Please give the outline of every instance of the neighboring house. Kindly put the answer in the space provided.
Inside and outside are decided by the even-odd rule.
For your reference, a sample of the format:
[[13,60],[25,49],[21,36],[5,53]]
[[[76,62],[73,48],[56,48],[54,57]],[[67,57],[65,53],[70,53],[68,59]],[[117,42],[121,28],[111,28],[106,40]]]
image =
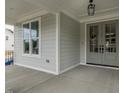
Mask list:
[[7,29],[6,27],[5,32],[5,50],[14,50],[14,33],[11,29]]
[[[87,65],[91,64],[100,65],[114,66],[118,67],[119,63],[118,57],[119,49],[119,40],[118,42],[119,34],[118,23],[119,17],[118,8],[118,4],[117,0],[114,3],[113,0],[107,0],[103,1],[96,0],[97,7],[95,16],[89,16],[86,14],[87,8],[87,1],[81,4],[79,0],[75,0],[71,1],[72,6],[68,2],[61,0],[49,0],[51,1],[45,0],[36,0],[35,2],[32,0],[29,2],[20,1],[21,3],[14,1],[15,8],[7,7],[11,5],[6,5],[8,10],[8,16],[13,17],[10,19],[6,18],[10,24],[14,24],[15,29],[14,30],[15,38],[14,53],[14,61],[16,65],[24,66],[27,67],[55,74],[59,74],[79,65]],[[47,7],[46,10],[42,7],[42,5]],[[9,0],[7,4],[12,4]],[[17,8],[18,5],[22,8]],[[9,11],[12,10],[12,14],[11,11]]]
[[13,32],[11,28],[10,27],[12,26],[7,25],[5,31],[5,65],[9,65],[13,63],[13,59],[14,47],[14,30]]

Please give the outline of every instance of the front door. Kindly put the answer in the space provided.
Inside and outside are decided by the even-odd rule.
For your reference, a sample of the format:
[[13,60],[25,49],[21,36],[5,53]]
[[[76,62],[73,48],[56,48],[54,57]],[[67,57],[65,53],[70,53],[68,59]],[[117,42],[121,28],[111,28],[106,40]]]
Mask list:
[[118,26],[118,21],[110,21],[108,22],[97,23],[89,24],[87,26],[87,63],[94,64],[104,65],[113,66],[118,66],[119,61],[118,58],[118,52],[119,48],[118,47],[119,43],[118,36],[119,38],[118,31],[119,33]]

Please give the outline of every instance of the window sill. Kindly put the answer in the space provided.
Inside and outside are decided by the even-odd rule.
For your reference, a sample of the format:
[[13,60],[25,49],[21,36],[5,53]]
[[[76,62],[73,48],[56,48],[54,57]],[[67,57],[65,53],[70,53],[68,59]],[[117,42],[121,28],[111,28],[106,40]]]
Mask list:
[[32,54],[22,54],[23,57],[27,57],[36,58],[41,58],[41,55],[39,53],[38,55]]

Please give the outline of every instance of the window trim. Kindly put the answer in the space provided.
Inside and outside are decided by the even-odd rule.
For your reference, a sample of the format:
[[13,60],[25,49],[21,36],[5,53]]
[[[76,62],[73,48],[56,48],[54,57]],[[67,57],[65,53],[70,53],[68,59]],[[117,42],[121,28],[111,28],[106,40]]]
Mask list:
[[[31,57],[41,58],[41,17],[33,19],[23,22],[21,25],[22,31],[21,29],[22,33],[22,56]],[[39,53],[37,54],[32,54],[32,47],[31,38],[31,34],[30,32],[29,43],[29,54],[25,53],[24,52],[24,36],[23,25],[25,24],[29,24],[29,28],[32,28],[31,27],[31,22],[36,22],[34,21],[38,21],[39,25],[39,29],[38,27],[39,31],[39,36],[38,41],[39,39]],[[30,30],[31,30],[32,29],[30,29]]]

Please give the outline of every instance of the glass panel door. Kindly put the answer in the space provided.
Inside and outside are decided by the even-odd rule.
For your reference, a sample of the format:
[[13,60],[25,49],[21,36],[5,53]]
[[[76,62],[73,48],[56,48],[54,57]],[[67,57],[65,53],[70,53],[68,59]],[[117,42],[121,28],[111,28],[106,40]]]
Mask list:
[[116,33],[120,32],[117,30],[119,30],[117,26],[118,25],[117,21],[105,21],[107,22],[103,22],[90,24],[87,25],[88,32],[86,33],[88,34],[87,37],[87,63],[97,64],[104,65],[114,66],[118,66],[119,61],[118,60],[118,45],[119,47],[118,41],[119,43],[118,38],[118,34]]

